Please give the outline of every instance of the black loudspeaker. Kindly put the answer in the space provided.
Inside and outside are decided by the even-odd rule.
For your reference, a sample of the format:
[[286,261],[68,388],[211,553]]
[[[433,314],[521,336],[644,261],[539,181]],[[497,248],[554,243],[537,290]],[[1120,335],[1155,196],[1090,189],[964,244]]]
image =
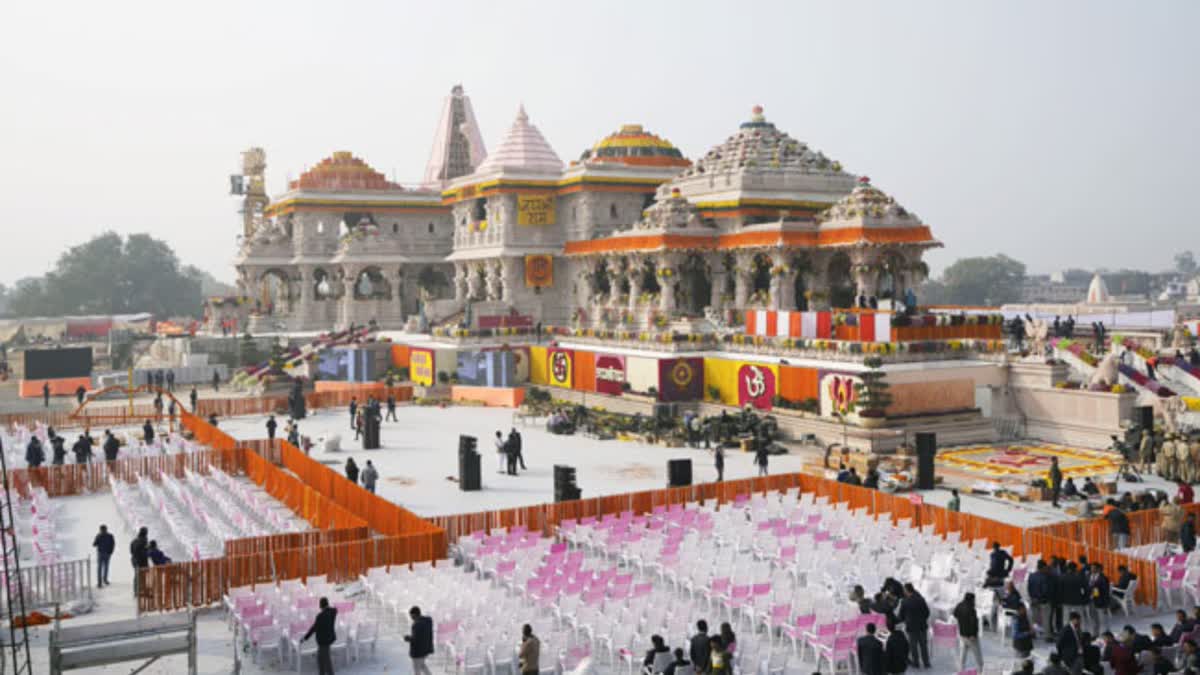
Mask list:
[[677,405],[673,403],[655,403],[653,409],[654,418],[660,421],[669,422],[676,416]]
[[692,485],[692,459],[673,459],[668,461],[667,465],[668,479],[668,487],[686,487]]
[[476,491],[481,490],[481,458],[476,449],[477,440],[474,436],[460,435],[458,451],[458,470],[459,486],[461,491]]
[[917,476],[916,485],[917,489],[926,490],[934,489],[935,483],[935,460],[937,449],[936,434],[923,432],[915,434],[917,462]]
[[1154,425],[1154,411],[1152,406],[1140,406],[1136,408],[1137,412],[1135,418],[1139,426],[1140,426],[1144,429],[1153,429]]
[[574,467],[562,465],[554,465],[554,485],[555,501],[558,502],[577,500],[581,498],[581,492],[576,483],[576,471]]
[[362,441],[362,446],[364,450],[371,450],[381,448],[380,433],[381,419],[373,407],[368,407],[364,415],[364,425]]

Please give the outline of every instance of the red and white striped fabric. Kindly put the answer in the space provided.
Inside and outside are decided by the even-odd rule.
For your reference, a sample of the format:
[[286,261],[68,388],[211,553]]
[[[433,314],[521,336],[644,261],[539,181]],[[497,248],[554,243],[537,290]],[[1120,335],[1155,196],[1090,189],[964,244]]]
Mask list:
[[[747,310],[745,318],[745,334],[753,336],[805,338],[810,339],[832,339],[834,334],[832,317],[833,313],[828,311],[816,312],[783,311],[765,310]],[[859,315],[859,340],[865,342],[889,342],[891,333],[891,312],[876,312]]]

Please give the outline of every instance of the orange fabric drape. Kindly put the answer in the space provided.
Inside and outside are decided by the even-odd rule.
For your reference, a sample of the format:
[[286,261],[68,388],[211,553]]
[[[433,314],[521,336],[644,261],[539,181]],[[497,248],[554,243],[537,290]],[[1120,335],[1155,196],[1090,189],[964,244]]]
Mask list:
[[595,391],[596,378],[595,377],[595,353],[590,351],[576,350],[574,361],[574,371],[573,388],[580,391],[591,392]]
[[779,394],[785,399],[791,401],[800,401],[811,398],[819,398],[818,369],[793,366],[780,366],[779,368]]

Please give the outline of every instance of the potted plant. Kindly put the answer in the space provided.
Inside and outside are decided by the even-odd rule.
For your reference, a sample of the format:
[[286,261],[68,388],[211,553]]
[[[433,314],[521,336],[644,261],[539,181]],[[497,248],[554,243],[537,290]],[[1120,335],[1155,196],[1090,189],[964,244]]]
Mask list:
[[860,375],[861,382],[855,384],[855,389],[858,415],[862,426],[870,428],[882,426],[886,423],[886,409],[892,402],[890,391],[890,386],[886,381],[886,375],[882,370],[883,360],[877,356],[871,356],[864,359],[864,364],[869,369]]

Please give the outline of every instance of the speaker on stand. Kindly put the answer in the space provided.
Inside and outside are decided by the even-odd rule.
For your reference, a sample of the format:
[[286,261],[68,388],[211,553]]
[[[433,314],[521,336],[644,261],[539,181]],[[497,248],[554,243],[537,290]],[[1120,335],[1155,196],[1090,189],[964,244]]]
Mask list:
[[1154,425],[1154,410],[1152,406],[1138,406],[1136,409],[1136,414],[1135,418],[1139,426],[1148,430],[1153,429]]
[[916,489],[930,490],[935,488],[935,462],[937,447],[935,433],[920,432],[915,435],[917,462],[917,472]]
[[581,492],[576,483],[576,471],[574,467],[563,465],[554,465],[554,484],[555,502],[572,501],[577,500],[581,498]]
[[668,480],[668,487],[686,487],[692,485],[692,459],[669,459],[667,464]]
[[458,470],[459,486],[461,491],[481,491],[481,455],[476,451],[477,440],[474,436],[460,435],[458,450]]

